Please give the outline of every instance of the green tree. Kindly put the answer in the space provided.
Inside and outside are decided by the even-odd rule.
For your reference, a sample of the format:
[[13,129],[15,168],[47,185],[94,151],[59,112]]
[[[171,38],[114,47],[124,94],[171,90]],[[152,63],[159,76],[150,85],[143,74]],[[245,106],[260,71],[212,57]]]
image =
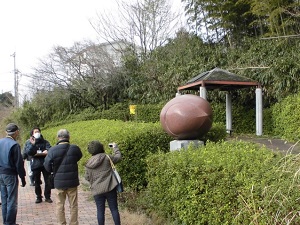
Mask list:
[[300,28],[300,4],[298,0],[266,0],[262,1],[258,0],[251,0],[251,12],[257,19],[253,23],[260,27],[261,34],[265,36],[281,36],[299,34]]
[[185,4],[185,9],[189,23],[194,31],[205,40],[216,42],[226,40],[230,46],[234,46],[242,37],[247,36],[251,37],[270,36],[295,35],[299,33],[300,25],[300,4],[298,0],[267,0],[263,1],[259,0],[229,0],[225,1],[221,0],[182,0]]
[[201,72],[226,65],[226,54],[222,53],[221,47],[216,44],[206,44],[198,37],[183,30],[182,30],[177,33],[176,38],[170,39],[167,44],[154,50],[151,54],[148,59],[138,64],[130,70],[135,77],[131,76],[132,79],[128,88],[129,96],[139,102],[146,103],[156,103],[169,100],[175,96],[178,87],[186,83],[187,81]]
[[188,16],[188,20],[195,32],[205,40],[217,42],[222,40],[225,38],[231,46],[240,38],[245,35],[250,36],[254,36],[257,32],[257,28],[251,25],[255,18],[250,11],[250,5],[248,1],[238,0],[229,0],[225,1],[215,0],[183,0],[185,3],[185,11]]

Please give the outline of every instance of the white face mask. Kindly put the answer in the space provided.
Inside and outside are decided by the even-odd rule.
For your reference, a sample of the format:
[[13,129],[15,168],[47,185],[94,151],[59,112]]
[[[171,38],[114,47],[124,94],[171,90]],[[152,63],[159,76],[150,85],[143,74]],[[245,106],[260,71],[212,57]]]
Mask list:
[[35,139],[39,139],[41,136],[41,134],[39,133],[34,133],[34,135],[33,135]]

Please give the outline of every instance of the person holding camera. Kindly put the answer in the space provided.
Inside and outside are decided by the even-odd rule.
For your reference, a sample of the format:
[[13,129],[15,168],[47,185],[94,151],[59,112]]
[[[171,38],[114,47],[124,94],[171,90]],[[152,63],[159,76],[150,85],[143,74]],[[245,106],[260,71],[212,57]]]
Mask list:
[[16,220],[18,205],[18,187],[19,183],[18,176],[19,175],[22,185],[20,186],[25,187],[26,183],[25,179],[26,173],[24,167],[24,162],[22,158],[20,145],[18,144],[16,140],[19,135],[19,129],[17,125],[13,123],[9,123],[6,127],[6,137],[0,139],[0,183],[1,189],[2,211],[2,216],[3,224],[16,224]]
[[88,151],[92,156],[87,162],[85,166],[85,178],[90,184],[90,188],[96,204],[97,210],[97,219],[99,225],[105,225],[105,203],[107,200],[115,225],[121,225],[120,216],[118,208],[117,196],[117,192],[116,188],[118,184],[113,174],[110,159],[111,159],[114,164],[120,162],[122,157],[119,149],[116,143],[112,143],[109,147],[113,148],[113,155],[109,155],[108,158],[105,152],[103,146],[99,141],[95,140],[88,143]]
[[35,189],[36,199],[35,203],[42,203],[41,175],[43,173],[45,187],[44,190],[45,201],[49,203],[53,202],[51,198],[51,188],[48,181],[50,173],[46,170],[43,164],[48,151],[51,147],[50,143],[42,137],[41,131],[39,127],[34,127],[30,132],[30,138],[26,142],[24,146],[23,154],[23,158],[30,157],[30,163]]

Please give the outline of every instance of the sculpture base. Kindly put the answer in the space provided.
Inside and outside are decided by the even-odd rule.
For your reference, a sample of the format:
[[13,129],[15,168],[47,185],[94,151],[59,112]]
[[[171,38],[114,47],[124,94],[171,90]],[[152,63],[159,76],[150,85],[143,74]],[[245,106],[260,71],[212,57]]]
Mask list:
[[192,144],[196,147],[198,147],[204,145],[204,142],[199,140],[175,140],[170,142],[170,151],[173,151],[183,149],[181,148],[187,149],[187,147],[191,144]]

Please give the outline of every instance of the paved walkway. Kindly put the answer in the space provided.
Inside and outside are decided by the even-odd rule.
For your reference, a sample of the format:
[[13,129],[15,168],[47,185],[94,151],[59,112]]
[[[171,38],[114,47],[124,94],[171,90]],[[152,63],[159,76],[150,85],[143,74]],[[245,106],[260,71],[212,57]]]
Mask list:
[[[57,224],[55,210],[55,190],[52,190],[52,197],[53,203],[48,203],[44,201],[38,204],[35,203],[35,198],[34,187],[29,185],[29,182],[27,178],[27,185],[24,187],[19,187],[19,198],[17,219],[16,223],[23,225],[52,225]],[[98,224],[96,217],[96,207],[94,202],[91,196],[89,191],[84,191],[83,186],[79,186],[79,225],[94,225]],[[106,212],[106,225],[114,225],[110,213],[109,209],[107,207]],[[68,201],[66,201],[65,210],[67,224],[69,224],[69,206]],[[2,214],[0,211],[0,225],[2,222]],[[42,184],[42,191],[44,187],[44,184]]]
[[252,137],[238,136],[230,139],[239,140],[241,140],[250,142],[255,143],[268,148],[275,151],[280,151],[284,153],[300,154],[300,144],[299,142],[291,143],[281,139],[276,138],[272,138]]

